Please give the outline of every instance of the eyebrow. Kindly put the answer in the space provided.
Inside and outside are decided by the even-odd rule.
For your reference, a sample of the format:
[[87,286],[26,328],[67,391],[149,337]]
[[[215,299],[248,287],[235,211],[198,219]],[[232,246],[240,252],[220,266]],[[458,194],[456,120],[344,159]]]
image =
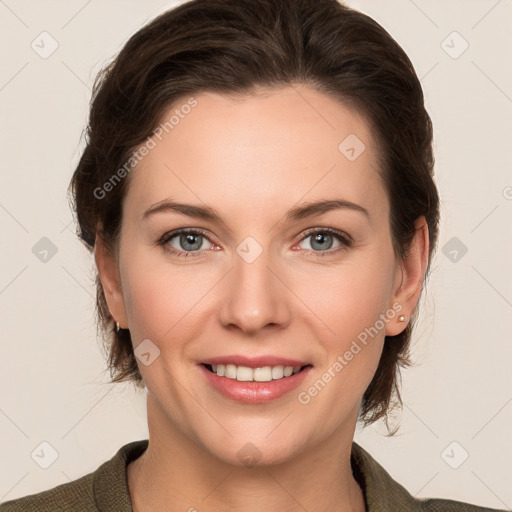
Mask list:
[[[330,199],[306,203],[291,209],[285,215],[286,221],[298,220],[322,214],[337,209],[347,209],[359,212],[363,214],[370,220],[370,214],[364,207],[349,201],[342,199]],[[142,218],[145,219],[157,213],[168,212],[177,212],[187,216],[217,223],[226,224],[216,210],[210,207],[187,204],[168,200],[164,200],[152,206],[144,212]]]

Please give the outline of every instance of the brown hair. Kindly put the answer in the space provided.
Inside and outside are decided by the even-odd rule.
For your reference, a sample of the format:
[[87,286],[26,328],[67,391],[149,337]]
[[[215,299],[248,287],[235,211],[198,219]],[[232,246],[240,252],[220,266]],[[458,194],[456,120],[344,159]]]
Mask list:
[[[168,108],[179,100],[206,90],[223,94],[250,94],[260,87],[280,87],[298,83],[307,85],[356,108],[368,122],[379,148],[380,172],[390,203],[390,226],[395,256],[401,260],[406,254],[415,231],[414,220],[424,215],[429,227],[430,251],[425,281],[429,272],[431,258],[437,241],[439,217],[439,199],[433,176],[432,124],[424,105],[422,89],[411,62],[399,45],[381,26],[369,17],[334,0],[192,0],[162,14],[134,34],[113,61],[100,72],[94,85],[85,148],[70,184],[78,224],[77,233],[89,250],[93,250],[97,226],[102,226],[101,236],[110,250],[116,252],[122,216],[122,202],[130,180],[121,179],[109,188],[107,200],[98,192],[129,159],[135,149],[149,137]],[[389,411],[401,402],[398,381],[401,367],[410,366],[409,349],[412,330],[417,317],[417,307],[405,330],[396,336],[387,337],[377,370],[363,397],[360,414],[365,426],[383,417],[387,420]],[[131,381],[144,388],[128,329],[114,330],[99,277],[96,275],[98,326],[103,333],[112,382]]]

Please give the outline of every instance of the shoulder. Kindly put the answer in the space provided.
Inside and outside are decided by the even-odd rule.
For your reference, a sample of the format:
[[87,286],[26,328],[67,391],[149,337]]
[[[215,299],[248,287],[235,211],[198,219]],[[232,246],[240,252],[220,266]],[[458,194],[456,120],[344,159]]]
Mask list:
[[121,512],[131,512],[131,506],[126,477],[126,468],[129,462],[139,456],[147,448],[148,440],[141,440],[132,442],[122,446],[112,458],[98,467],[95,471],[70,482],[59,485],[51,489],[0,503],[0,512],[52,512],[78,510],[85,512],[94,512],[100,510],[115,510]]
[[444,499],[426,499],[422,500],[418,500],[419,510],[427,512],[507,512],[503,509],[494,509],[479,506],[463,502]]
[[388,472],[365,450],[353,441],[351,459],[354,476],[362,488],[366,503],[368,512],[394,511],[400,512],[505,512],[504,510],[494,509],[478,506],[463,502],[445,499],[425,498],[417,498],[410,494],[405,488],[392,478]]
[[82,477],[71,482],[59,485],[51,489],[5,502],[0,504],[0,512],[40,512],[53,511],[76,510],[93,511],[97,510],[94,504],[93,487],[92,485],[94,472]]

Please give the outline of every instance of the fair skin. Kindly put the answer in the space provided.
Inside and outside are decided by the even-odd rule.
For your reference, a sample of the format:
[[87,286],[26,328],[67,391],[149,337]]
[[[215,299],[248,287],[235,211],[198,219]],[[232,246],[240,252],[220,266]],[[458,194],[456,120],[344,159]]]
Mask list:
[[[416,232],[406,261],[397,261],[392,249],[387,195],[377,172],[377,148],[365,120],[347,106],[306,86],[295,86],[268,90],[263,94],[235,98],[207,92],[194,95],[199,104],[147,154],[130,175],[117,257],[110,255],[98,236],[94,254],[110,311],[123,328],[129,328],[135,348],[148,338],[161,353],[149,366],[137,362],[147,388],[149,447],[143,455],[128,465],[127,479],[134,512],[195,509],[201,512],[230,510],[259,511],[365,511],[363,494],[351,471],[350,454],[361,399],[377,368],[385,337],[402,332],[417,303],[428,259],[428,228],[423,217],[416,221]],[[308,362],[309,370],[298,388],[266,403],[245,403],[227,397],[209,384],[200,363],[208,358],[233,354],[286,357]],[[382,313],[390,319],[346,365],[306,404],[298,401],[298,393],[307,391],[350,347],[359,334],[376,323]],[[169,209],[143,217],[145,211],[164,200],[212,207],[223,221],[193,218]],[[324,199],[344,199],[365,209],[340,208],[298,219],[286,218],[289,209]],[[349,134],[356,134],[367,148],[352,162],[337,147]],[[182,255],[170,254],[158,242],[164,234],[182,228],[202,229],[208,236],[173,237],[165,243]],[[248,235],[256,240],[263,252],[250,264],[235,250]],[[353,238],[351,247],[324,231],[324,239],[305,233],[309,228],[332,228]],[[245,446],[258,453],[254,466],[243,465],[238,452]],[[401,313],[389,315],[398,302]]]

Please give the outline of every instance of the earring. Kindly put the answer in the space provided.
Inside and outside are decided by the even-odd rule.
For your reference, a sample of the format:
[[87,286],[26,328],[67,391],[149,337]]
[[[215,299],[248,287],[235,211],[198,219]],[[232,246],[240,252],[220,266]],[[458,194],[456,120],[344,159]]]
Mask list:
[[405,321],[405,317],[406,316],[402,315],[397,319],[401,322]]
[[117,322],[115,322],[116,332],[119,332],[120,328],[119,322],[115,321]]

